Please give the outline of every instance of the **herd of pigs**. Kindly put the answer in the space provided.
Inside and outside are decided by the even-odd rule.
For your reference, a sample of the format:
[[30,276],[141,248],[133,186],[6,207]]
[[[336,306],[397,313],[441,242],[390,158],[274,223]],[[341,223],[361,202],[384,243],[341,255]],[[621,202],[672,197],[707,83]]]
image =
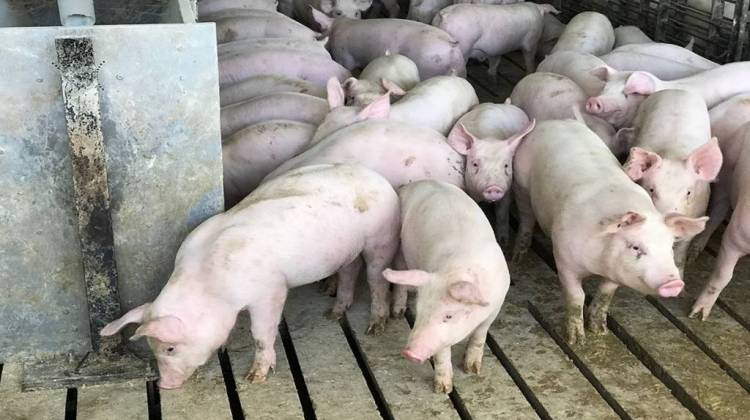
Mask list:
[[[605,15],[583,12],[564,25],[552,16],[558,12],[551,5],[497,0],[452,4],[450,0],[414,0],[407,18],[360,19],[363,11],[378,6],[397,17],[399,5],[384,0],[374,6],[370,0],[290,0],[278,6],[274,0],[203,0],[198,3],[200,20],[215,22],[218,45],[225,192],[228,210],[207,220],[189,235],[177,253],[173,274],[155,301],[133,309],[103,329],[101,335],[113,335],[130,323],[140,323],[132,339],[146,337],[159,363],[161,388],[177,388],[226,341],[241,309],[250,312],[256,355],[247,379],[262,383],[275,365],[274,344],[288,289],[329,278],[337,293],[331,316],[342,317],[353,301],[356,282],[364,265],[371,296],[369,334],[383,331],[388,317],[404,315],[408,289],[417,289],[415,324],[402,355],[418,364],[434,358],[436,393],[452,390],[451,346],[468,338],[464,370],[479,373],[487,330],[499,312],[510,283],[508,266],[500,246],[508,242],[508,219],[511,197],[518,211],[519,223],[511,265],[524,258],[537,223],[551,239],[566,310],[564,330],[569,343],[584,342],[584,279],[595,275],[604,278],[585,314],[591,333],[605,333],[608,306],[619,285],[661,297],[675,297],[684,289],[683,270],[733,208],[711,279],[695,302],[691,314],[706,318],[740,257],[750,252],[750,92],[750,62],[718,65],[681,46],[654,42],[634,26],[614,29]],[[494,78],[502,55],[520,49],[528,72],[503,104],[480,104],[472,86],[464,79],[467,59],[486,60]],[[497,225],[492,227],[476,201],[495,202]]]

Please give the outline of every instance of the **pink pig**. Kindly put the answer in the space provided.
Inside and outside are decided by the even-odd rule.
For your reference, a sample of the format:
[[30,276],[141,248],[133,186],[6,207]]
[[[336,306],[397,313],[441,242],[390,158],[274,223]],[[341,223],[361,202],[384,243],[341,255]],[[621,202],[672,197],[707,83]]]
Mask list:
[[403,354],[407,359],[420,364],[433,356],[435,363],[434,392],[450,393],[452,388],[451,346],[469,337],[463,366],[467,372],[479,374],[481,365],[487,331],[499,312],[509,287],[510,277],[504,256],[494,237],[492,228],[478,205],[459,189],[452,185],[433,181],[419,181],[399,189],[403,222],[401,230],[401,248],[408,270],[397,271],[385,270],[383,274],[387,280],[397,285],[417,287],[416,321]]
[[585,296],[581,281],[595,274],[604,278],[590,307],[589,326],[596,333],[605,333],[608,306],[617,288],[623,284],[642,293],[667,297],[678,296],[684,285],[674,261],[673,246],[676,237],[691,237],[703,230],[707,217],[695,219],[675,213],[665,216],[658,211],[645,191],[630,180],[621,168],[619,162],[593,132],[580,122],[568,120],[542,121],[521,145],[515,156],[514,193],[520,216],[519,231],[513,258],[517,262],[528,249],[536,221],[552,240],[554,257],[563,291],[566,309],[565,331],[569,342],[573,344],[584,339],[583,309]]
[[[370,331],[382,329],[387,318],[388,286],[381,273],[390,263],[398,247],[399,211],[398,197],[388,182],[376,173],[358,166],[342,165],[317,165],[298,169],[262,185],[235,207],[204,222],[187,237],[177,253],[174,270],[168,282],[154,302],[139,306],[102,328],[101,335],[114,335],[129,323],[141,323],[131,340],[146,337],[157,359],[161,376],[159,386],[167,389],[180,387],[200,365],[204,364],[227,339],[240,311],[248,310],[252,319],[251,331],[255,341],[255,359],[247,378],[254,382],[263,382],[275,364],[274,344],[288,289],[317,281],[337,272],[351,277],[340,282],[352,286],[360,267],[360,253],[367,265],[367,277],[372,296]],[[343,300],[343,293],[333,310],[345,310],[352,302]]]

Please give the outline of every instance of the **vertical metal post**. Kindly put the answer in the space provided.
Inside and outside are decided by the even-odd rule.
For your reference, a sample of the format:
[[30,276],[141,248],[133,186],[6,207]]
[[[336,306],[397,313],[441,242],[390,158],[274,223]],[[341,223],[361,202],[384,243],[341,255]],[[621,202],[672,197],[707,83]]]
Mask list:
[[[709,58],[714,59],[721,55],[726,54],[728,55],[729,52],[722,53],[718,47],[719,39],[719,33],[720,25],[724,15],[724,8],[725,10],[724,0],[712,0],[710,16],[711,23],[708,28],[707,39],[708,37],[708,44],[705,53]],[[732,40],[730,40],[730,51],[731,47]]]
[[733,57],[734,61],[742,61],[745,55],[744,50],[748,42],[748,10],[750,7],[750,0],[737,0],[735,7],[734,25],[738,28],[732,33],[736,33],[736,43],[734,55]]
[[111,351],[118,344],[117,340],[103,340],[99,334],[101,328],[121,314],[117,289],[117,273],[114,256],[114,242],[110,206],[107,170],[100,116],[98,69],[94,60],[92,39],[87,37],[56,38],[56,48],[62,80],[62,87],[66,122],[72,159],[74,195],[77,214],[84,275],[86,286],[92,347],[94,351]]
[[660,42],[664,42],[666,35],[666,26],[668,25],[669,19],[671,12],[671,0],[660,0],[657,8],[657,12],[655,30],[655,41]]

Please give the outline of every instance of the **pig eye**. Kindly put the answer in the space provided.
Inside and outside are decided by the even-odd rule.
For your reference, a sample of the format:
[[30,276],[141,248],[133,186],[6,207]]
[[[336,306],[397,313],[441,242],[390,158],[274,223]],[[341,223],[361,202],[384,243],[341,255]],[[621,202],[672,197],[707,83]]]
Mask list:
[[473,167],[477,168],[479,167],[479,163],[476,161],[475,160],[472,164]]
[[504,166],[505,169],[508,169],[509,168],[509,164],[507,162]]
[[691,191],[688,190],[687,193],[688,198],[691,194]]
[[169,354],[172,354],[174,352],[175,348],[174,346],[170,346],[166,348],[166,352]]
[[453,316],[452,314],[448,314],[444,316],[443,321],[443,322],[447,322],[451,320]]

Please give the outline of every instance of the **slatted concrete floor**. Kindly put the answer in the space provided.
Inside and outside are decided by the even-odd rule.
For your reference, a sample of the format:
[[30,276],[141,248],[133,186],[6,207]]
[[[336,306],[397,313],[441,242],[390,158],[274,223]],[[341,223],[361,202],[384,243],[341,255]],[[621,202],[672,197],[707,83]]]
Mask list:
[[[750,260],[743,260],[708,321],[703,322],[686,318],[694,294],[700,290],[710,272],[718,247],[718,236],[686,274],[687,292],[682,298],[663,300],[642,297],[628,290],[619,290],[612,304],[608,323],[611,333],[602,337],[589,336],[585,345],[568,346],[561,337],[562,302],[547,239],[537,235],[530,255],[520,266],[511,268],[513,282],[502,311],[489,333],[481,376],[467,375],[460,370],[463,348],[454,350],[455,391],[447,396],[432,393],[432,366],[410,364],[400,354],[410,329],[408,319],[392,319],[383,335],[365,336],[368,314],[367,293],[361,293],[346,317],[338,323],[323,316],[334,301],[312,285],[291,291],[277,342],[278,368],[266,384],[249,384],[243,379],[253,357],[248,318],[242,317],[224,352],[220,352],[180,390],[160,391],[152,383],[134,382],[45,392],[17,393],[10,384],[18,373],[15,365],[0,365],[0,419],[240,419],[491,419],[560,418],[583,419],[638,418],[686,419],[691,418],[742,419],[750,418]],[[487,77],[483,67],[471,66],[469,74],[483,101],[502,102],[523,72],[508,59],[496,83]]]

